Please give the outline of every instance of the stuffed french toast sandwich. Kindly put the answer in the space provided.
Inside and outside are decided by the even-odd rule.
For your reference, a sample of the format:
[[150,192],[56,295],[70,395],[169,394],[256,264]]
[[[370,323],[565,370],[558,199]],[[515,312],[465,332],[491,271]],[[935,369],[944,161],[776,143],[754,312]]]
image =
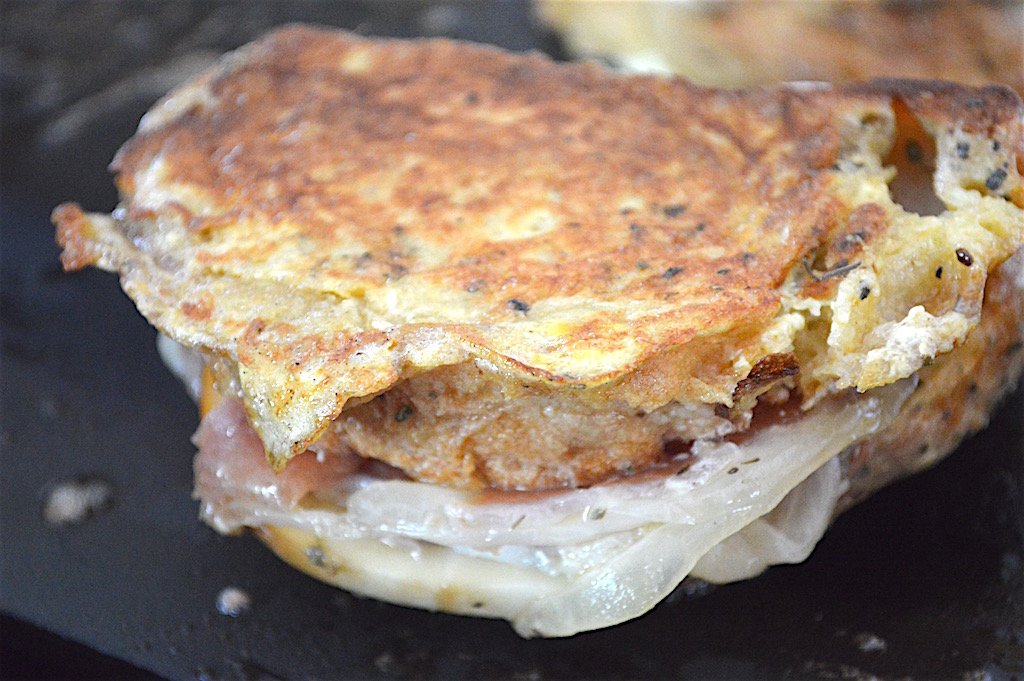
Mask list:
[[1022,280],[1017,252],[1024,240],[1024,107],[1010,89],[898,80],[844,86],[799,85],[717,91],[667,77],[620,75],[593,64],[568,64],[450,40],[385,40],[291,25],[235,52],[155,105],[112,162],[122,203],[108,216],[65,203],[53,213],[67,270],[93,265],[119,274],[124,290],[160,333],[160,351],[197,397],[203,419],[196,434],[195,490],[204,520],[223,533],[250,529],[292,566],[352,592],[405,605],[508,620],[524,636],[566,636],[640,617],[688,577],[721,583],[753,577],[772,564],[802,562],[838,513],[885,484],[934,464],[978,427],[1021,371]]

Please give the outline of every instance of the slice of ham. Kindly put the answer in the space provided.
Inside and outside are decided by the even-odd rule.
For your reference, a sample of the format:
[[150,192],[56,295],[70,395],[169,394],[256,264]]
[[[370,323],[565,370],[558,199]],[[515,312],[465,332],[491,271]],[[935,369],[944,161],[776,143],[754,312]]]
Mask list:
[[205,416],[192,440],[199,449],[194,461],[195,489],[194,496],[203,502],[203,516],[211,518],[217,515],[212,511],[243,505],[247,501],[293,510],[310,491],[338,486],[360,469],[362,460],[354,454],[322,455],[307,451],[297,456],[279,473],[275,473],[268,463],[262,442],[247,420],[241,403],[234,399],[224,399]]

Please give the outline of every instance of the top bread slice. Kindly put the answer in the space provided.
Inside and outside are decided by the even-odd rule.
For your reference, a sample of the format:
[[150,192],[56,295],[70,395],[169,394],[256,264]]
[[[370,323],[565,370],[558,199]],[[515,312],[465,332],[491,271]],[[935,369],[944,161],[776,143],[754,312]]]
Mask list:
[[[579,415],[567,428],[585,432],[594,418],[645,418],[678,424],[626,443],[623,458],[527,471],[492,470],[470,451],[457,465],[392,460],[417,479],[518,488],[584,484],[650,464],[666,439],[695,439],[744,426],[758,397],[778,385],[797,390],[806,408],[828,393],[893,384],[962,343],[979,321],[987,275],[1017,250],[1024,238],[1021,102],[1010,89],[907,81],[730,91],[701,88],[679,79],[617,75],[593,64],[573,65],[444,40],[392,41],[292,25],[238,51],[155,106],[113,162],[123,203],[111,216],[91,215],[68,203],[54,213],[66,268],[91,264],[120,272],[124,289],[162,333],[207,355],[223,390],[239,397],[277,468],[357,410],[389,428],[421,419],[419,436],[394,435],[402,453],[436,440],[473,438],[435,427],[447,408],[469,416],[501,412],[517,423],[539,419],[546,405]],[[897,189],[900,177],[926,180],[917,195]],[[549,449],[548,433],[531,431],[534,441],[514,445]],[[563,437],[556,459],[572,459],[579,449]]]

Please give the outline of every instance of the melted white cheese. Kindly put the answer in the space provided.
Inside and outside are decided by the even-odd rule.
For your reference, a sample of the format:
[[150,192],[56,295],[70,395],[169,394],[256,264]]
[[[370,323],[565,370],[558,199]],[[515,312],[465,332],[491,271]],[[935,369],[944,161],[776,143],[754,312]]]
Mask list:
[[[273,527],[267,541],[288,561],[338,586],[383,600],[430,609],[509,619],[521,635],[564,636],[612,625],[639,616],[663,599],[689,574],[719,583],[752,577],[772,564],[804,561],[824,532],[845,486],[836,456],[850,445],[889,425],[916,385],[912,379],[862,394],[850,392],[828,398],[794,421],[761,429],[747,437],[741,446],[730,442],[697,442],[693,448],[694,464],[678,475],[662,479],[600,485],[526,500],[483,503],[475,494],[422,483],[352,476],[334,489],[317,491],[318,503],[295,509],[249,498],[204,505],[204,518],[221,532],[231,532],[244,527]],[[189,365],[176,353],[164,352],[184,379],[191,379]]]

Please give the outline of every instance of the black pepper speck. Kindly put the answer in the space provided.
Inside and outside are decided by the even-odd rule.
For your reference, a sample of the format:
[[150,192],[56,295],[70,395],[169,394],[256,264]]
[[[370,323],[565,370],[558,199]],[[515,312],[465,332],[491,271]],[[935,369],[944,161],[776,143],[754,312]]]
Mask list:
[[910,140],[905,144],[905,149],[908,160],[912,163],[917,164],[923,160],[923,151],[921,145],[915,140]]
[[305,553],[307,558],[312,565],[322,568],[325,567],[325,556],[323,551],[321,548],[314,546],[306,548]]
[[664,271],[662,277],[667,280],[674,277],[683,271],[683,267],[676,266],[675,267],[671,267]]
[[965,160],[969,158],[970,152],[970,147],[969,143],[965,142],[958,142],[956,145],[956,151],[957,155],[960,159]]
[[935,277],[941,279],[943,271],[943,267],[939,266],[936,271],[935,273]]
[[991,173],[986,180],[985,183],[986,188],[990,191],[995,191],[1000,188],[1007,177],[1007,171],[1001,168],[998,168]]
[[407,405],[403,407],[396,413],[395,420],[397,422],[403,422],[412,416],[413,412],[413,408]]
[[529,311],[530,307],[529,304],[526,303],[517,299],[512,299],[507,302],[509,307],[516,311],[525,313]]

